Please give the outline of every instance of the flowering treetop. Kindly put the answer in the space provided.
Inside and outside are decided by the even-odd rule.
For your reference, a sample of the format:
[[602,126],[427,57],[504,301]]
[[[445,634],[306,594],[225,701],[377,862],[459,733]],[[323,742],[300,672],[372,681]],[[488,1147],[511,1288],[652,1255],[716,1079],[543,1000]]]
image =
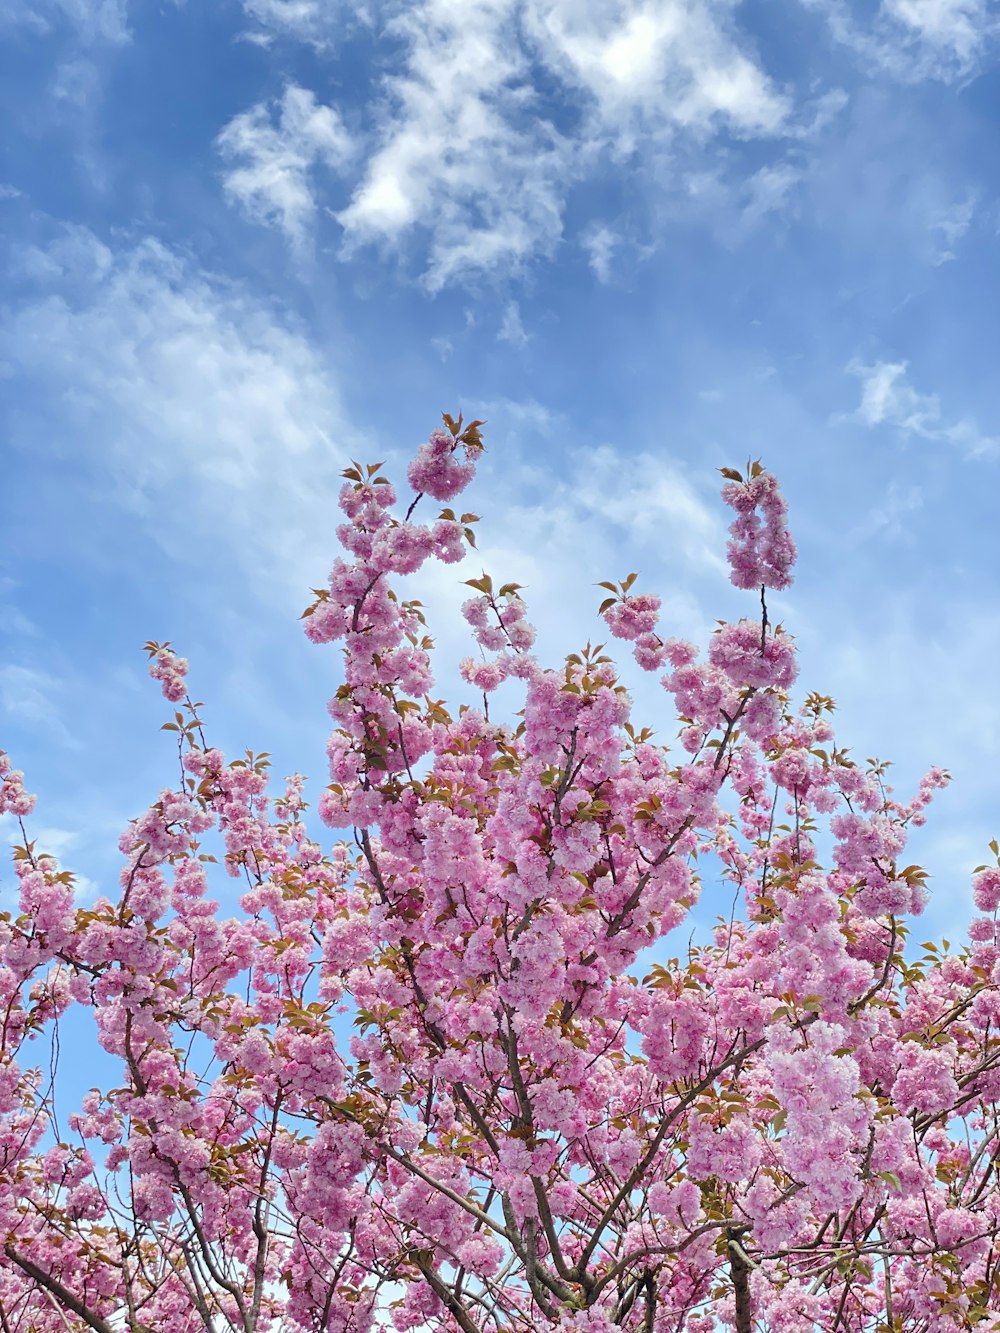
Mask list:
[[[473,577],[463,610],[478,651],[459,664],[478,706],[454,709],[433,697],[432,650],[420,601],[400,599],[392,581],[434,559],[459,563],[479,517],[445,508],[473,479],[483,424],[447,417],[410,463],[405,508],[379,465],[348,467],[340,497],[342,555],[304,617],[310,640],[343,647],[343,680],[330,702],[329,776],[318,814],[341,840],[308,829],[301,776],[271,792],[266,754],[229,759],[211,745],[182,660],[168,644],[149,643],[150,671],[173,705],[179,776],[124,832],[119,895],[78,906],[71,877],[28,834],[34,800],[0,754],[0,809],[21,822],[18,912],[0,915],[0,1333],[307,1330],[427,1329],[427,1333],[810,1331],[893,1333],[1000,1328],[998,863],[977,871],[971,939],[960,950],[904,955],[909,921],[926,903],[925,872],[904,860],[907,835],[947,775],[933,768],[906,802],[886,786],[884,765],[857,766],[834,738],[831,700],[814,693],[794,707],[795,643],[768,619],[766,591],[789,586],[795,551],[777,481],[758,464],[725,472],[733,583],[760,596],[747,619],[719,625],[704,653],[661,628],[661,599],[626,580],[604,584],[603,622],[661,682],[680,737],[668,747],[635,722],[611,656],[591,644],[554,670],[538,661],[521,588]],[[73,1005],[92,1011],[101,1047],[121,1064],[116,1086],[93,1089],[60,1133],[53,1077],[32,1063],[32,1042]],[[712,938],[648,964],[648,947],[683,924],[703,891],[723,914]],[[489,698],[505,679],[519,683],[524,709],[516,726],[490,717]],[[239,916],[223,918],[210,884],[223,871],[242,883]],[[833,846],[828,865],[818,864],[819,829]]]

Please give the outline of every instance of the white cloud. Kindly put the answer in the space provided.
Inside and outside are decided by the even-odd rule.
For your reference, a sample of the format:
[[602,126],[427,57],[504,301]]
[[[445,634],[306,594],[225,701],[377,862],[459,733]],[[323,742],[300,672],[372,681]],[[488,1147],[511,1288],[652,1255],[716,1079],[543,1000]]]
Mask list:
[[605,445],[579,452],[573,471],[577,479],[571,489],[573,505],[581,511],[580,526],[587,526],[594,516],[622,531],[627,531],[640,550],[644,545],[659,548],[669,542],[695,572],[728,575],[728,567],[722,553],[726,547],[718,504],[708,504],[698,493],[681,468],[667,460],[644,452],[629,457],[628,468],[623,468],[620,450]]
[[[400,43],[402,65],[386,76],[376,146],[348,205],[338,213],[348,249],[370,242],[397,245],[424,232],[430,240],[426,282],[431,291],[472,274],[520,268],[530,258],[551,255],[561,240],[563,207],[571,185],[594,174],[602,163],[636,150],[661,156],[683,137],[699,144],[722,130],[742,137],[773,136],[784,131],[791,107],[730,28],[730,6],[722,0],[599,0],[584,6],[573,0],[423,0],[400,7],[387,31]],[[565,111],[558,128],[545,117],[556,78]],[[594,263],[603,270],[601,241],[595,232]]]
[[523,325],[518,302],[511,300],[506,304],[500,330],[498,334],[498,340],[506,342],[516,347],[522,347],[528,342],[528,336]]
[[613,257],[621,242],[621,237],[611,228],[603,224],[597,224],[586,231],[581,239],[581,244],[588,254],[590,267],[601,284],[608,284],[611,279]]
[[[478,277],[515,273],[532,260],[552,257],[562,240],[564,208],[574,185],[622,171],[624,162],[669,193],[717,139],[814,138],[844,103],[837,91],[813,99],[800,113],[763,68],[746,33],[736,28],[731,0],[457,0],[388,0],[378,5],[349,0],[330,6],[315,0],[243,0],[245,11],[261,25],[253,40],[290,35],[322,48],[332,36],[332,17],[342,24],[383,24],[381,88],[363,102],[368,150],[345,201],[336,198],[328,210],[342,226],[345,255],[369,245],[424,254],[423,280],[430,291]],[[314,138],[258,104],[229,123],[218,143],[234,167],[226,177],[227,193],[257,219],[281,228],[300,245],[318,208],[311,171],[321,155]],[[729,192],[743,198],[748,222],[789,205],[796,170],[780,161]],[[620,237],[607,222],[584,231],[582,242],[598,281],[607,282]],[[344,169],[349,152],[338,121],[331,165]]]
[[610,133],[627,141],[638,120],[658,134],[684,128],[703,134],[721,125],[744,135],[771,134],[780,129],[790,107],[762,70],[738,44],[727,23],[727,6],[708,0],[595,0],[583,6],[575,0],[529,0],[525,7],[525,23],[543,63],[594,102],[601,123]]
[[751,228],[770,215],[788,212],[794,192],[802,181],[802,172],[788,162],[781,162],[762,167],[745,183],[745,199],[740,216],[742,225]]
[[18,608],[0,605],[0,629],[6,634],[26,637],[36,633],[36,628],[32,621],[21,612]]
[[[967,918],[968,875],[985,857],[986,843],[996,833],[995,814],[1000,794],[995,758],[1000,740],[1000,722],[991,667],[1000,652],[1000,620],[978,596],[964,596],[959,584],[954,595],[937,599],[929,612],[927,592],[908,591],[904,584],[886,602],[878,622],[860,630],[850,614],[837,617],[843,632],[830,636],[828,624],[795,625],[796,632],[807,641],[809,663],[822,664],[821,678],[810,668],[810,683],[820,690],[834,692],[839,708],[838,742],[851,748],[854,758],[875,755],[893,761],[890,777],[904,797],[915,788],[917,776],[935,763],[947,767],[954,781],[929,807],[927,828],[915,832],[911,858],[931,871],[933,896],[925,929],[949,933]],[[917,701],[901,708],[900,700]]]
[[290,82],[276,106],[261,102],[233,118],[217,136],[217,148],[230,167],[223,180],[226,193],[257,221],[280,228],[297,249],[305,244],[317,211],[311,180],[312,169],[321,164],[337,170],[345,166],[353,151],[352,140],[335,108],[318,103],[313,93]]
[[[458,609],[469,591],[461,582],[485,569],[495,580],[521,583],[530,621],[537,627],[539,660],[553,666],[586,641],[606,642],[609,631],[596,612],[604,595],[596,582],[638,571],[638,588],[663,595],[663,632],[703,641],[712,630],[712,620],[691,588],[726,587],[725,518],[710,491],[704,494],[684,468],[660,454],[641,452],[624,459],[618,447],[585,443],[568,444],[560,466],[553,458],[550,442],[571,432],[572,423],[535,402],[500,400],[480,405],[492,438],[503,439],[503,454],[488,452],[468,497],[483,517],[477,528],[478,549],[462,567],[426,565],[413,580],[412,592],[423,600],[437,650],[436,669],[448,698],[470,699],[469,691],[449,675],[449,665],[472,650],[470,635]],[[637,704],[637,715],[664,727],[664,740],[674,728],[673,716],[663,723],[662,691],[655,676],[647,676],[633,665],[628,645],[614,640],[609,647]],[[498,705],[521,707],[516,687]]]
[[890,540],[897,540],[906,536],[909,517],[924,507],[924,496],[920,487],[915,485],[905,486],[896,481],[892,481],[882,501],[868,512],[850,534],[852,540],[863,539],[877,535]]
[[0,667],[0,715],[11,721],[37,724],[60,744],[72,749],[80,748],[80,743],[66,726],[57,701],[60,691],[60,682],[49,674],[36,668],[14,663],[7,663]]
[[970,457],[993,455],[1000,451],[1000,440],[983,435],[973,421],[966,419],[951,421],[945,417],[938,395],[921,393],[909,382],[907,362],[878,362],[869,366],[856,361],[847,366],[848,371],[862,379],[862,400],[852,417],[870,427],[891,425],[905,437],[914,437],[950,444]]
[[60,25],[69,23],[83,43],[111,42],[117,43],[129,40],[128,18],[128,0],[5,0],[0,7],[0,26],[25,27],[41,35],[47,34]]
[[[28,830],[30,841],[34,843],[36,856],[49,855],[57,860],[61,867],[72,868],[67,863],[67,855],[78,849],[82,840],[79,831],[53,826],[40,826],[32,819]],[[6,813],[0,816],[0,840],[11,847],[24,844],[21,827],[13,815]],[[78,902],[92,901],[97,895],[98,885],[87,876],[73,871],[73,884],[74,896]],[[0,903],[6,896],[9,902],[16,899],[16,892],[12,884],[4,885],[0,878]]]
[[799,141],[817,140],[837,120],[848,105],[850,99],[845,91],[839,88],[832,88],[820,94],[801,108],[798,123],[788,126],[787,131],[789,137]]
[[77,117],[97,102],[100,94],[100,73],[93,61],[86,59],[73,59],[60,64],[54,73],[51,88],[52,102],[65,104],[69,115]]
[[930,217],[928,225],[932,240],[932,259],[935,264],[941,264],[954,259],[957,246],[968,231],[975,213],[977,202],[975,196],[969,195],[964,199],[943,207]]
[[835,39],[853,49],[869,64],[898,79],[906,81],[933,79],[948,81],[964,78],[974,70],[999,30],[991,0],[883,0],[874,19],[857,20],[845,0],[801,0],[806,6],[822,13]]
[[246,34],[247,39],[269,44],[275,35],[306,42],[321,48],[326,46],[349,18],[352,9],[363,10],[361,5],[352,6],[335,0],[243,0],[243,9],[264,31]]
[[328,533],[331,498],[339,488],[338,471],[358,441],[347,437],[336,385],[324,360],[303,334],[267,306],[236,287],[199,270],[154,239],[115,253],[83,229],[69,229],[57,243],[21,252],[20,274],[34,283],[36,293],[8,313],[0,339],[0,364],[22,381],[22,400],[34,405],[20,414],[21,429],[38,431],[18,442],[34,451],[69,452],[94,464],[103,493],[147,518],[150,534],[183,557],[194,534],[215,541],[224,530],[229,544],[265,574],[298,591],[316,576],[316,552],[308,545]]
[[516,267],[537,253],[550,254],[560,239],[563,193],[574,168],[575,147],[539,116],[526,58],[518,38],[515,0],[427,0],[408,6],[390,27],[406,51],[404,70],[388,76],[379,143],[348,206],[339,215],[349,247],[368,241],[399,242],[416,226],[429,230],[431,240],[426,282],[433,291],[470,272]]
[[939,52],[943,58],[953,60],[958,66],[967,68],[974,60],[995,28],[986,0],[884,0],[883,11],[900,25],[903,30],[927,47]]
[[790,156],[779,157],[748,173],[741,162],[723,157],[716,159],[694,156],[692,166],[680,173],[677,190],[665,203],[664,214],[667,219],[695,225],[727,247],[734,249],[744,244],[751,235],[766,226],[772,234],[798,215],[802,198],[807,200],[812,168],[810,160],[795,146]]

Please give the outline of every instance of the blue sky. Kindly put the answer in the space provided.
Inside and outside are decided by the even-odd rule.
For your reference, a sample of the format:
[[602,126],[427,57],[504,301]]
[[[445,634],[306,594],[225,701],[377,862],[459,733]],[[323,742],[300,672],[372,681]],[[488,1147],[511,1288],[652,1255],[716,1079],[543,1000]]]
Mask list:
[[[333,560],[338,472],[352,456],[400,466],[444,409],[487,418],[488,454],[468,501],[482,515],[479,568],[520,581],[551,663],[598,634],[596,581],[632,571],[664,596],[666,625],[703,642],[716,619],[749,609],[727,582],[717,468],[758,456],[783,479],[801,552],[798,580],[776,609],[802,647],[802,683],[838,700],[840,738],[856,755],[892,758],[901,792],[934,762],[955,774],[916,849],[934,877],[927,932],[954,932],[969,912],[968,875],[1000,828],[997,495],[1000,401],[996,362],[1000,147],[1000,6],[984,0],[295,0],[0,0],[0,212],[4,234],[0,523],[0,740],[42,796],[33,826],[93,890],[114,887],[117,833],[175,774],[161,700],[145,673],[144,640],[169,639],[187,656],[212,740],[233,754],[251,746],[323,783],[324,702],[336,684],[337,657],[306,644],[296,618]],[[454,612],[463,592],[454,568],[437,571],[427,591],[446,690],[468,642]],[[655,683],[636,682],[637,717],[669,739],[675,724]]]

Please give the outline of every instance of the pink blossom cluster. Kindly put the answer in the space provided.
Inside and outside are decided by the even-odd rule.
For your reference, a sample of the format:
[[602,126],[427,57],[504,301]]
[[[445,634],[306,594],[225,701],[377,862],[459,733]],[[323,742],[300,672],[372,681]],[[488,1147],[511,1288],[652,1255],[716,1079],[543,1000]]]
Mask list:
[[794,649],[787,636],[779,633],[763,637],[760,626],[746,619],[733,624],[723,625],[713,636],[709,650],[709,661],[724,672],[737,688],[759,689],[772,687],[786,692],[794,682],[797,672]]
[[432,432],[428,440],[420,446],[407,471],[408,480],[415,491],[427,493],[439,501],[451,500],[466,487],[474,475],[476,450],[468,445],[462,446],[458,438],[445,430],[439,429]]
[[722,491],[722,498],[737,514],[730,528],[727,552],[731,568],[731,580],[735,586],[745,589],[770,588],[781,591],[791,585],[791,570],[796,558],[796,546],[787,525],[787,504],[775,477],[757,464],[750,468],[746,479],[729,481]]
[[31,814],[35,806],[36,798],[25,790],[23,781],[24,777],[23,771],[13,769],[9,757],[4,751],[0,751],[0,815],[8,813],[18,817],[25,817]]
[[869,1099],[861,1097],[860,1069],[854,1057],[839,1050],[850,1046],[848,1029],[842,1024],[820,1021],[811,1025],[801,1038],[785,1029],[778,1029],[770,1045],[769,1063],[773,1074],[775,1094],[787,1111],[787,1132],[782,1143],[782,1159],[794,1179],[804,1182],[817,1212],[826,1214],[847,1211],[857,1202],[863,1188],[859,1166],[860,1147],[866,1142],[874,1110]]
[[164,697],[171,702],[181,702],[185,697],[187,688],[185,680],[188,670],[187,660],[176,655],[169,645],[163,645],[152,652],[148,670],[151,677],[159,682]]
[[615,637],[635,641],[655,631],[659,618],[662,602],[657,595],[648,593],[625,596],[616,601],[604,614],[605,621]]
[[526,652],[534,644],[535,630],[526,617],[526,606],[516,591],[503,590],[496,596],[491,592],[466,600],[462,606],[462,615],[473,628],[477,643],[487,651],[509,650],[515,653]]
[[[906,843],[947,775],[932,768],[909,801],[895,796],[878,761],[860,767],[839,747],[825,696],[794,706],[795,640],[762,620],[721,624],[706,649],[660,634],[661,600],[623,584],[600,614],[676,705],[678,741],[637,725],[614,660],[591,643],[553,670],[532,657],[534,634],[518,586],[474,577],[463,614],[483,657],[460,662],[460,706],[434,698],[433,643],[420,599],[405,597],[397,579],[461,557],[474,515],[413,519],[377,466],[350,466],[340,496],[342,553],[303,619],[310,640],[342,647],[315,832],[299,773],[273,786],[266,754],[226,757],[186,692],[186,664],[166,645],[151,644],[151,671],[173,703],[180,776],[130,822],[119,840],[120,882],[110,897],[88,895],[29,837],[15,852],[16,895],[0,918],[0,1322],[20,1333],[66,1333],[67,1327],[361,1333],[383,1328],[439,1333],[657,1333],[952,1332],[998,1324],[1000,1064],[1000,870],[980,867],[971,888],[979,913],[966,944],[915,949],[906,934],[928,891]],[[794,552],[777,483],[759,468],[724,492],[737,513],[731,555],[740,587],[786,587]],[[64,1118],[38,1055],[72,1006],[83,1010],[113,1071]],[[446,418],[408,470],[416,490],[443,502],[470,482],[479,434]],[[21,775],[0,752],[0,814],[31,815]]]
[[985,913],[993,913],[1000,910],[1000,867],[987,867],[977,872],[973,878],[973,899],[978,910]]
[[656,630],[662,603],[660,597],[654,594],[643,593],[623,595],[607,601],[602,612],[603,619],[615,637],[633,641],[633,654],[641,669],[651,672],[660,669],[669,656],[669,645],[662,640]]

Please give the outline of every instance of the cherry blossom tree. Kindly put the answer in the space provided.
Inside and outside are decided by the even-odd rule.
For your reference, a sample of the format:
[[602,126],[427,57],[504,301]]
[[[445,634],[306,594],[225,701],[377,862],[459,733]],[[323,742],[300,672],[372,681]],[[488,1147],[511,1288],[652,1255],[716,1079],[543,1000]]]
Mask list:
[[[303,618],[312,642],[343,645],[342,682],[330,702],[329,776],[311,832],[299,774],[270,793],[267,755],[228,759],[209,742],[202,706],[188,694],[186,662],[167,644],[149,643],[150,670],[174,708],[178,777],[121,835],[121,893],[80,906],[69,873],[30,838],[33,800],[7,756],[0,756],[0,808],[19,823],[17,912],[0,914],[0,1333],[426,1330],[430,1333],[713,1333],[1000,1329],[1000,993],[997,986],[1000,861],[975,874],[976,915],[964,946],[914,949],[908,931],[926,902],[925,872],[904,858],[908,834],[947,775],[932,768],[910,800],[895,797],[882,764],[857,765],[834,739],[831,700],[813,692],[796,704],[794,640],[768,617],[767,592],[788,587],[795,554],[777,481],[758,464],[724,474],[733,583],[748,592],[748,618],[719,626],[702,654],[661,627],[661,599],[626,580],[604,585],[603,623],[663,685],[666,745],[630,719],[630,700],[604,647],[589,645],[553,670],[539,663],[520,587],[476,576],[463,610],[478,651],[459,663],[470,705],[452,709],[435,697],[424,609],[392,586],[431,560],[460,562],[478,517],[447,508],[474,477],[482,424],[446,418],[410,463],[405,509],[379,465],[348,467],[340,497],[342,555]],[[116,1085],[93,1089],[66,1122],[55,1117],[54,1031],[71,1005],[92,1014],[101,1048],[121,1066]],[[717,928],[703,939],[684,927],[700,895]],[[508,680],[524,710],[501,718],[495,691]],[[224,916],[210,886],[239,900],[239,914]]]

